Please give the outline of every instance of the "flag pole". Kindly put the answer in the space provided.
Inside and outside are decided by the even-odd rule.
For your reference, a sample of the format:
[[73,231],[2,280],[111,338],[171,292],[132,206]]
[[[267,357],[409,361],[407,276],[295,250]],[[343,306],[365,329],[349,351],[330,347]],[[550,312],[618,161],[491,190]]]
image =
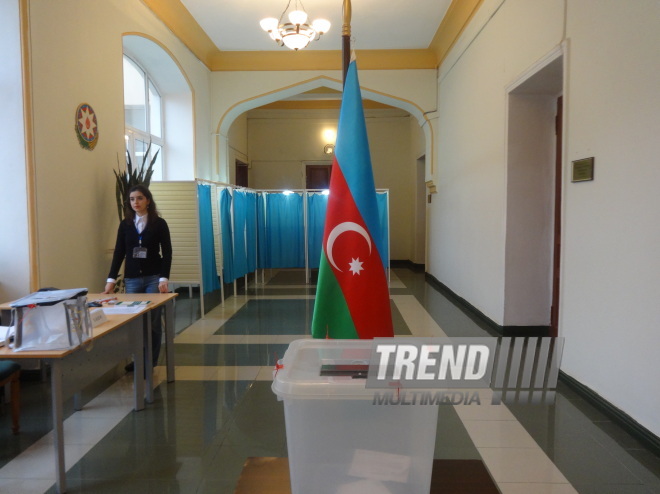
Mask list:
[[352,13],[351,0],[343,0],[343,14],[342,37],[342,81],[345,83],[347,73],[350,61],[351,53],[351,45],[350,41],[351,33],[351,19]]

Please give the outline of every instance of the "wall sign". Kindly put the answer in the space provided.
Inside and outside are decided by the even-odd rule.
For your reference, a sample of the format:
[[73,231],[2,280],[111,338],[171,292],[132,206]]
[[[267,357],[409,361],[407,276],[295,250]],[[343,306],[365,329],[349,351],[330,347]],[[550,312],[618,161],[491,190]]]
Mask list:
[[90,150],[93,150],[98,141],[98,133],[97,118],[95,113],[91,106],[85,103],[81,103],[76,110],[76,123],[75,128],[77,137],[82,148]]
[[594,179],[594,157],[593,157],[576,160],[572,162],[572,177],[571,181],[574,182],[590,181]]

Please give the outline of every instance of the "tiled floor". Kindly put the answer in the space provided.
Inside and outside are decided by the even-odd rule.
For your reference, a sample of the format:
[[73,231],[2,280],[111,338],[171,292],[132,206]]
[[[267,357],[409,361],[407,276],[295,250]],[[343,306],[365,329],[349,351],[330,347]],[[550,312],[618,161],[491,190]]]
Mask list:
[[[84,393],[85,409],[74,414],[69,403],[65,431],[68,492],[113,493],[232,493],[247,457],[283,457],[288,455],[282,406],[270,389],[274,360],[282,356],[289,342],[308,335],[313,307],[314,288],[306,286],[301,272],[282,271],[262,285],[249,284],[248,293],[233,297],[198,321],[198,300],[188,300],[186,291],[177,303],[176,382],[157,386],[155,402],[139,413],[131,412],[131,379],[123,375],[122,365]],[[554,406],[492,405],[440,406],[435,451],[435,458],[482,460],[502,493],[581,493],[615,494],[660,493],[660,459],[562,384]],[[0,406],[0,492],[13,494],[55,492],[48,387],[36,379],[22,383],[22,433],[12,437],[8,407]],[[488,332],[424,281],[424,275],[397,268],[392,274],[391,293],[396,335],[426,336],[485,336]],[[157,380],[163,377],[163,368],[157,368]]]

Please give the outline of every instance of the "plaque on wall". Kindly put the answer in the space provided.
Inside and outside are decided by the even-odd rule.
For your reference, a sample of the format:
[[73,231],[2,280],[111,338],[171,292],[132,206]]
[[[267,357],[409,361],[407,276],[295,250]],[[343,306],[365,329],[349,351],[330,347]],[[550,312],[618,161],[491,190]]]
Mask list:
[[576,160],[572,162],[572,177],[571,181],[574,182],[592,181],[594,178],[594,157],[593,157]]

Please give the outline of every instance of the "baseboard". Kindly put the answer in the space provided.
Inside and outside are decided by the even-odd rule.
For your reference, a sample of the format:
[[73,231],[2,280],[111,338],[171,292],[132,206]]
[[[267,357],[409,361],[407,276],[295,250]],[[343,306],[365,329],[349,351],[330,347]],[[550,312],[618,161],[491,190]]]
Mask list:
[[438,280],[431,274],[425,272],[426,281],[455,304],[467,315],[481,326],[492,334],[502,336],[506,336],[543,337],[550,335],[550,326],[504,326],[496,323],[466,300],[459,296],[448,287]]
[[559,370],[559,380],[569,387],[584,399],[600,411],[622,427],[631,435],[648,447],[654,454],[660,456],[660,438],[635,420],[629,415],[608,401],[591,389],[564,372]]
[[531,337],[546,337],[550,335],[550,326],[512,326],[508,325],[506,326],[498,326],[501,330],[501,334],[504,336],[510,336],[514,337],[518,336]]
[[390,268],[406,268],[411,270],[414,272],[424,273],[425,269],[425,264],[421,264],[415,263],[410,260],[390,260]]

